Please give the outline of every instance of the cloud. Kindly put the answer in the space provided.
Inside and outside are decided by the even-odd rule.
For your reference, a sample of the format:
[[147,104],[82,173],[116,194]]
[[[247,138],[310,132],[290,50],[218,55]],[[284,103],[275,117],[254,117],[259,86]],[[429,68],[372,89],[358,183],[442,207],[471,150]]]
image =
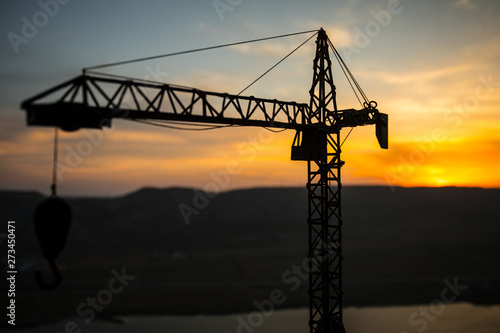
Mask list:
[[231,47],[232,49],[244,54],[250,54],[262,56],[273,56],[271,57],[279,56],[283,56],[290,52],[287,47],[283,44],[274,42],[268,42],[270,43],[248,44],[236,45]]
[[[307,21],[302,24],[312,29],[315,29],[319,27],[323,27],[329,38],[332,42],[336,48],[341,48],[353,44],[353,35],[350,31],[343,27],[335,25],[324,25],[324,22],[316,21]],[[315,43],[310,44],[315,48]],[[353,29],[350,30],[354,31]]]
[[324,28],[329,38],[337,49],[340,48],[353,44],[353,37],[351,33],[347,30],[343,28],[336,26],[327,26]]
[[402,84],[414,82],[418,82],[429,81],[445,77],[454,75],[468,71],[474,67],[469,64],[459,64],[461,65],[452,66],[441,68],[422,70],[409,71],[405,73],[382,72],[378,72],[360,73],[357,75],[361,76],[375,78],[389,84]]
[[473,0],[458,0],[452,4],[454,5],[452,6],[458,7],[465,10],[473,10],[477,8],[478,6],[477,2]]
[[[255,43],[247,44],[237,45],[230,47],[234,50],[243,54],[247,54],[260,56],[265,57],[284,57],[304,42],[308,38],[301,40],[294,39],[294,41],[285,43],[276,41]],[[302,46],[293,53],[302,55],[311,53],[311,50],[314,50],[314,38],[307,43]]]
[[190,86],[207,91],[216,92],[224,92],[236,94],[240,90],[244,88],[244,84],[250,80],[250,79],[241,74],[233,72],[232,73],[228,73],[210,70],[197,70],[191,72],[176,84],[187,86]]
[[204,22],[198,22],[198,26],[197,24],[199,30],[206,30],[207,26],[208,25]]

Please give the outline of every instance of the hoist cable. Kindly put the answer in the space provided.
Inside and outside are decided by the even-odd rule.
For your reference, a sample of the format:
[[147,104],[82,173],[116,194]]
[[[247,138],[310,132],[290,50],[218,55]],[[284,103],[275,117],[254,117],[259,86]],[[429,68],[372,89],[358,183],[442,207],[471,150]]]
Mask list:
[[[347,80],[357,99],[361,106],[363,106],[363,104],[360,99],[357,92],[350,79],[343,66],[341,65],[340,67],[346,77]],[[334,52],[335,57],[336,57],[338,62],[340,63],[340,61],[337,54],[335,53]]]
[[51,195],[56,197],[57,193],[57,173],[58,153],[58,127],[55,127],[54,131],[53,158],[53,172],[52,176]]
[[348,133],[340,145],[340,147],[342,147],[344,143],[350,135],[354,128],[355,127],[351,127]]
[[287,128],[279,129],[276,130],[268,127],[261,127],[264,129],[271,132],[275,133],[279,133],[283,132],[287,130]]
[[[128,76],[113,74],[101,72],[93,71],[88,71],[87,74],[91,74],[101,76],[120,79],[128,80],[142,83],[158,85],[168,85],[165,83],[160,81],[156,81],[138,78]],[[192,89],[194,89],[192,87],[180,85],[178,84],[170,84],[169,82],[168,86],[177,88]]]
[[[230,127],[234,126],[232,125],[218,125],[208,126],[200,124],[196,126],[207,126],[203,128],[190,128],[178,126],[170,125],[167,121],[166,123],[162,123],[144,120],[138,119],[126,119],[128,120],[135,121],[139,123],[160,127],[179,130],[194,131],[203,131],[216,129]],[[189,124],[187,125],[194,126],[196,125],[195,124]]]
[[[366,103],[369,103],[369,100],[361,87],[350,70],[347,66],[337,50],[336,49],[330,39],[328,39],[329,44],[333,51],[335,56],[338,60],[339,64],[342,69],[348,80],[350,85],[355,84],[356,88],[361,95],[363,99]],[[359,97],[358,97],[356,92],[355,91],[356,96],[358,99],[360,102]],[[361,105],[363,105],[361,102]]]
[[[369,100],[359,84],[350,70],[347,66],[337,50],[336,49],[330,39],[327,40],[343,72],[357,99],[361,106],[365,107],[370,104]],[[352,132],[355,127],[351,127],[348,133],[340,145],[341,148],[345,142]],[[355,86],[365,102],[366,103],[362,103],[354,86]]]
[[[353,85],[342,64],[343,62],[341,58],[330,39],[328,39],[329,44],[333,51],[336,58],[339,63],[340,67],[345,75],[347,80],[357,99],[361,106],[363,106],[363,104],[360,99]],[[348,133],[340,145],[341,149],[343,145],[352,132],[354,128],[355,127],[351,127]]]
[[315,36],[316,36],[318,32],[316,32],[316,33],[310,36],[307,40],[302,43],[274,65],[269,69],[261,75],[237,94],[238,96],[240,95],[254,84],[259,80],[280,64],[305,44],[311,39]]
[[87,67],[82,70],[84,73],[88,70],[90,70],[121,65],[137,62],[156,59],[165,57],[174,56],[203,51],[226,47],[269,40],[280,38],[287,37],[315,32],[318,30],[310,30],[306,31],[281,35],[250,40],[225,44],[214,46],[195,49],[165,54],[134,59],[128,60],[105,64]]
[[349,75],[350,78],[362,96],[365,101],[365,102],[369,102],[369,101],[366,95],[357,81],[352,73],[343,60],[331,41],[332,40],[328,40],[330,45],[332,48],[336,56],[339,61],[339,64],[346,70]]

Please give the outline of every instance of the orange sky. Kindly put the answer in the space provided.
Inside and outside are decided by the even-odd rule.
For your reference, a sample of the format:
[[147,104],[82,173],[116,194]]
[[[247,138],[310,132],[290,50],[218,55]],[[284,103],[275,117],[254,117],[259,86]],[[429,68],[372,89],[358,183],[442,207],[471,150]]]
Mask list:
[[[312,29],[323,26],[343,55],[349,67],[369,97],[378,102],[380,112],[389,113],[390,150],[379,149],[372,126],[354,129],[343,147],[343,180],[345,185],[420,186],[453,186],[500,187],[500,43],[497,5],[486,1],[450,1],[431,4],[421,2],[403,3],[400,12],[392,15],[392,20],[369,38],[367,45],[361,45],[359,33],[377,21],[373,13],[388,10],[387,3],[356,2],[353,8],[343,4],[339,11],[328,5],[311,2],[316,13],[334,11],[338,20],[317,17],[303,18],[298,4],[287,8],[289,20],[282,18],[283,27],[277,28],[277,22],[263,21],[258,25],[257,13],[270,17],[277,9],[270,5],[243,5],[221,23],[216,15],[198,13],[189,32],[194,36],[169,45],[168,51],[177,51],[201,45],[206,46],[296,31]],[[259,128],[231,128],[200,132],[189,132],[160,128],[124,121],[115,121],[114,127],[106,132],[84,131],[60,134],[60,193],[71,195],[113,195],[126,193],[144,186],[166,187],[177,186],[225,190],[258,186],[305,186],[307,163],[289,161],[294,132],[273,133]],[[51,176],[53,130],[49,128],[26,128],[19,104],[21,100],[78,74],[79,68],[89,64],[79,58],[59,68],[59,74],[51,76],[31,70],[30,54],[26,50],[15,56],[7,56],[3,50],[3,77],[14,74],[5,64],[10,63],[12,68],[29,68],[19,79],[2,82],[0,152],[0,188],[48,192]],[[144,77],[144,69],[162,68],[165,81],[216,91],[235,93],[304,40],[304,36],[290,39],[266,42],[254,47],[237,47],[207,56],[200,62],[199,58],[141,65],[139,71],[123,68],[123,74]],[[312,41],[301,51],[245,94],[307,103],[315,45]],[[340,108],[359,107],[339,71],[334,69]],[[124,59],[122,54],[92,54],[93,64]],[[42,43],[48,36],[42,35],[28,46],[45,55]],[[237,57],[244,57],[245,67],[229,67]],[[38,79],[26,89],[22,89],[30,80],[30,73]],[[162,52],[145,48],[141,54],[150,55]],[[64,38],[60,47],[74,42]],[[48,60],[41,57],[37,66]],[[85,48],[77,48],[78,53],[85,52]],[[55,23],[45,31],[57,28]],[[120,68],[113,72],[122,74]]]

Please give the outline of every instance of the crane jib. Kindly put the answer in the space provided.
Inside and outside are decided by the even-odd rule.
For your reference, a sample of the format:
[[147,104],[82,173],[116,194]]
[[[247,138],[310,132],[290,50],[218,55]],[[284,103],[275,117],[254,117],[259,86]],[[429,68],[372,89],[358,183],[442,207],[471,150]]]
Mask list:
[[83,75],[46,91],[23,102],[21,106],[27,113],[27,124],[31,126],[56,126],[67,131],[73,131],[81,128],[98,129],[111,126],[113,118],[141,120],[175,121],[265,127],[306,131],[319,128],[326,132],[336,132],[344,128],[377,124],[377,137],[382,148],[387,148],[387,115],[381,113],[376,109],[369,106],[360,110],[350,109],[327,112],[324,122],[320,122],[313,116],[309,106],[303,103],[299,103],[205,91],[197,89],[156,83],[114,79]]

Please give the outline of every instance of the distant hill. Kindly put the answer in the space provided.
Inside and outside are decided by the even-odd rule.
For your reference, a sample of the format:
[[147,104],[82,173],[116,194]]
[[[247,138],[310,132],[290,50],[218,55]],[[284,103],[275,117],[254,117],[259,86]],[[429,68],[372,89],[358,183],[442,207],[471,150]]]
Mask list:
[[[20,272],[20,296],[23,300],[28,322],[38,322],[74,314],[75,308],[82,300],[104,287],[111,276],[109,270],[126,267],[126,272],[137,276],[128,289],[107,307],[102,316],[125,312],[143,312],[207,313],[252,310],[252,300],[265,299],[274,288],[289,288],[283,280],[283,273],[302,263],[307,256],[307,191],[303,188],[262,188],[207,194],[190,189],[179,188],[161,189],[146,188],[124,196],[111,198],[67,198],[74,216],[66,248],[60,259],[65,275],[64,285],[50,295],[56,305],[50,306],[32,281],[32,270],[44,267],[32,226],[32,212],[45,197],[37,193],[0,191],[0,215],[3,221],[16,220],[17,262]],[[388,187],[345,187],[342,193],[344,269],[346,304],[366,305],[375,304],[427,303],[436,298],[443,287],[443,279],[456,277],[470,285],[462,300],[497,304],[500,300],[500,241],[499,209],[500,189],[458,188],[396,188],[393,193]],[[307,282],[303,281],[298,292],[289,292],[286,307],[307,306]]]

